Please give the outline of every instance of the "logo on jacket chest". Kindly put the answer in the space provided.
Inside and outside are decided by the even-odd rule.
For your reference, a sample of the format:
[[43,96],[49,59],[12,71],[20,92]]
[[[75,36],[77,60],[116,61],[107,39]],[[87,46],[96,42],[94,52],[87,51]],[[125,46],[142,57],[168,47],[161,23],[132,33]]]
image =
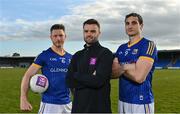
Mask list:
[[89,65],[95,65],[97,61],[97,58],[93,57],[91,57],[90,60]]

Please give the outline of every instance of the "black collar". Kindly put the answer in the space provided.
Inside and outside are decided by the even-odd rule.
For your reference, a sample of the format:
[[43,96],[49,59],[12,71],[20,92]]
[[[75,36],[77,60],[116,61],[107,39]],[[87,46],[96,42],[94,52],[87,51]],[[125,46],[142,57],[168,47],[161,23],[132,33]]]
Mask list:
[[100,44],[98,40],[97,42],[93,43],[89,46],[88,47],[85,43],[84,48],[85,49],[91,49],[95,48],[100,47]]

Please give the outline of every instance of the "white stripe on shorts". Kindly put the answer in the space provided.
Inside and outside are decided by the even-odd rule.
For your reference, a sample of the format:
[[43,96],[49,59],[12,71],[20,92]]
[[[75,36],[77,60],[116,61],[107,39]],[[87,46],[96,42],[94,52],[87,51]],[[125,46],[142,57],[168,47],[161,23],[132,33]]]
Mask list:
[[45,103],[41,102],[40,108],[38,114],[43,114],[45,107]]

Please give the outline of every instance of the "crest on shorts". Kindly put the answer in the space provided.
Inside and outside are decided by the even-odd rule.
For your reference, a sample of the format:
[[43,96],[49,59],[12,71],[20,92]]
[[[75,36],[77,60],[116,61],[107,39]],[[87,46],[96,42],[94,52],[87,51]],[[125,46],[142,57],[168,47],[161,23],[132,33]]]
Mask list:
[[143,95],[140,95],[139,98],[139,100],[143,100],[144,99]]

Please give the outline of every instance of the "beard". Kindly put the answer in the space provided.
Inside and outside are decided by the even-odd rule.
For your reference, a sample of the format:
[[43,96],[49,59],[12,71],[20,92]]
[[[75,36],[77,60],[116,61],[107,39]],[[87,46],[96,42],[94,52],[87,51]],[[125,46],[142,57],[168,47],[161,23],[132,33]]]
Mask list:
[[84,36],[84,41],[87,42],[85,43],[90,45],[98,41],[97,39],[99,38],[95,37],[87,37],[85,38]]
[[58,42],[53,42],[53,45],[58,48],[62,48],[63,47],[61,42],[60,42],[56,41]]

